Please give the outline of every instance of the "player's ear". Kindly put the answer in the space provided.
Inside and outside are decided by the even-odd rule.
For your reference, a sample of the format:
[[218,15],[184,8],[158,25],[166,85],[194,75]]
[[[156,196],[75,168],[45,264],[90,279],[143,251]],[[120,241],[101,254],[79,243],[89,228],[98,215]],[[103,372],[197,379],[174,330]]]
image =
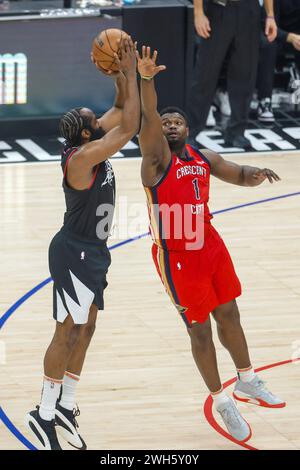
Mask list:
[[81,132],[81,135],[82,139],[86,139],[84,140],[88,139],[89,140],[91,136],[91,132],[87,129],[83,129]]

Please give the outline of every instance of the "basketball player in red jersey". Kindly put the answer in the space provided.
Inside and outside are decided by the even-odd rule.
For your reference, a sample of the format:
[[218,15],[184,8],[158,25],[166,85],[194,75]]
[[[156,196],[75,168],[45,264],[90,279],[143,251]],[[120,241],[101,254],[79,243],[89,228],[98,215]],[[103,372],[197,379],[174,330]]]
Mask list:
[[39,450],[61,450],[56,431],[75,448],[82,450],[86,449],[86,445],[79,433],[76,418],[80,411],[74,409],[76,386],[79,380],[88,347],[94,333],[98,311],[104,309],[104,291],[107,285],[106,276],[111,261],[107,243],[113,216],[115,200],[115,181],[113,169],[108,159],[119,150],[137,133],[140,121],[140,101],[137,84],[136,61],[135,47],[130,39],[124,39],[121,45],[120,59],[115,56],[120,72],[116,74],[116,97],[114,106],[98,120],[92,111],[86,108],[75,108],[65,114],[60,121],[60,131],[65,140],[65,147],[62,154],[63,186],[66,204],[63,227],[52,239],[49,249],[49,266],[53,282],[53,316],[56,321],[55,333],[44,358],[44,379],[40,406],[26,415],[26,425],[37,440]]
[[245,186],[256,186],[267,180],[271,183],[281,180],[272,170],[240,165],[224,160],[221,156],[207,149],[198,150],[185,143],[189,133],[186,115],[177,108],[167,108],[159,114],[157,110],[157,99],[153,77],[166,67],[156,65],[157,51],[152,54],[150,48],[143,46],[141,58],[137,51],[138,65],[141,82],[142,123],[139,138],[142,155],[141,177],[147,195],[153,243],[152,253],[155,266],[167,292],[185,323],[191,339],[192,353],[197,366],[213,398],[216,409],[220,414],[230,434],[238,441],[247,441],[251,436],[251,428],[239,412],[234,401],[223,390],[218,371],[215,348],[212,337],[210,312],[216,322],[220,341],[229,352],[236,367],[238,376],[233,395],[237,400],[273,408],[285,407],[285,403],[270,392],[253,370],[244,333],[241,324],[236,298],[241,295],[241,286],[229,254],[223,240],[211,224],[211,216],[208,207],[210,174],[225,182]]

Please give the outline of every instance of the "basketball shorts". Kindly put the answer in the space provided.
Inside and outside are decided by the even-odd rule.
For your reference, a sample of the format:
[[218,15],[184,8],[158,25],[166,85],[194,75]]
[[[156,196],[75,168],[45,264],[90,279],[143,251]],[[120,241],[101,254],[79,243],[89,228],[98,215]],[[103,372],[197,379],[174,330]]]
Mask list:
[[210,313],[218,306],[226,303],[241,295],[241,285],[236,273],[229,253],[222,239],[215,229],[211,226],[205,238],[204,246],[201,250],[189,251],[166,251],[154,244],[152,248],[152,255],[156,268],[166,290],[172,301],[185,322],[187,327],[191,327],[194,322],[202,323],[206,321]]
[[50,244],[49,249],[49,268],[53,281],[53,318],[62,324],[69,313],[71,315],[75,324],[84,324],[88,322],[89,311],[92,304],[97,305],[99,310],[104,310],[104,300],[103,296],[104,290],[107,286],[106,276],[111,260],[110,253],[105,243],[101,244],[90,240],[85,240],[62,230],[55,235]]

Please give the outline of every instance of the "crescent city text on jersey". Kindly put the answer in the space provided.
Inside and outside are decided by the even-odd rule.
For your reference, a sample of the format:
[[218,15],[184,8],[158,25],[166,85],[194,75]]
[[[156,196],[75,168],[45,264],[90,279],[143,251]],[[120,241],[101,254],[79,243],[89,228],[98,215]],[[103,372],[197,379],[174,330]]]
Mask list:
[[183,166],[179,168],[178,168],[176,174],[177,172],[177,179],[179,179],[185,176],[191,175],[200,176],[206,177],[207,172],[206,168],[205,168],[201,166]]

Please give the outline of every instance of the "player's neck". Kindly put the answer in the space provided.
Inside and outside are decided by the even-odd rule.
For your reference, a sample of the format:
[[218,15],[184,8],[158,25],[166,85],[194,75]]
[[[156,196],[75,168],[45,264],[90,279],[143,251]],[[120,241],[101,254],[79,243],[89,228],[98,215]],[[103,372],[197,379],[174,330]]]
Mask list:
[[172,154],[177,156],[178,157],[182,159],[186,159],[186,154],[185,143],[182,147],[182,145],[179,147],[171,148]]

